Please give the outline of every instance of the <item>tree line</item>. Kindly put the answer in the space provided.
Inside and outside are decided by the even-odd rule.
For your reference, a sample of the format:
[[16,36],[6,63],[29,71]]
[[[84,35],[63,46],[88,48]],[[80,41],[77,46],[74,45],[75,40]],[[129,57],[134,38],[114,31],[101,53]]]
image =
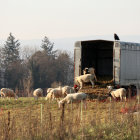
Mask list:
[[30,93],[33,89],[39,88],[39,87],[44,89],[50,87],[52,87],[56,85],[72,85],[73,83],[73,73],[74,69],[73,64],[73,59],[69,53],[65,51],[55,50],[54,49],[54,43],[51,42],[48,37],[45,36],[42,41],[42,43],[39,50],[33,52],[32,49],[28,48],[25,52],[21,49],[21,45],[18,39],[17,41],[14,36],[10,33],[4,45],[0,47],[0,88],[5,87],[11,88],[15,90],[17,89],[20,90],[26,91],[26,93]]

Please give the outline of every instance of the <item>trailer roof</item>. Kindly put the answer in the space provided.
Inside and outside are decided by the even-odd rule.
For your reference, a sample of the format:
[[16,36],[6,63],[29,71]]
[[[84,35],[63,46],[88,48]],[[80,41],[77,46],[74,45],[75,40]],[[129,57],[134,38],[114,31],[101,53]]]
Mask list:
[[86,43],[100,42],[110,42],[111,43],[118,42],[123,45],[125,44],[126,45],[133,45],[140,46],[140,43],[130,42],[121,41],[117,40],[118,41],[110,40],[106,40],[99,39],[95,40],[90,40],[76,41],[75,43],[75,47],[81,47],[81,44]]

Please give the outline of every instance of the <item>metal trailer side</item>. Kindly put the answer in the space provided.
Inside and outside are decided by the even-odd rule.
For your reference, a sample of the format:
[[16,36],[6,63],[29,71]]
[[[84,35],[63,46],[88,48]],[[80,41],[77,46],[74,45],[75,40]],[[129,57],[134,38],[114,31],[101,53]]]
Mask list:
[[81,75],[81,41],[77,41],[75,44],[74,53],[74,78],[80,75]]
[[115,54],[113,62],[114,64],[114,78],[115,84],[118,84],[122,86],[135,85],[139,83],[140,83],[140,45],[139,43],[123,42],[115,42],[114,45],[114,50]]

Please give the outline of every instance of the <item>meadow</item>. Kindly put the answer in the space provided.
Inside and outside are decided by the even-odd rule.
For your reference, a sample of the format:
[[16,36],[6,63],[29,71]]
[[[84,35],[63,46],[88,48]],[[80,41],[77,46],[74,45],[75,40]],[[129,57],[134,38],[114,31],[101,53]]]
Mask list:
[[[136,140],[140,139],[140,119],[139,121],[140,115],[136,112],[139,111],[139,98],[135,99],[127,100],[127,102],[117,102],[109,100],[105,102],[101,102],[96,100],[88,101],[87,104],[87,109],[82,102],[78,104],[72,104],[66,105],[58,109],[58,103],[55,101],[52,102],[46,101],[43,97],[36,101],[31,97],[22,97],[17,100],[11,99],[0,99],[0,140]],[[134,114],[132,108],[136,106]],[[131,109],[129,112],[129,107]]]

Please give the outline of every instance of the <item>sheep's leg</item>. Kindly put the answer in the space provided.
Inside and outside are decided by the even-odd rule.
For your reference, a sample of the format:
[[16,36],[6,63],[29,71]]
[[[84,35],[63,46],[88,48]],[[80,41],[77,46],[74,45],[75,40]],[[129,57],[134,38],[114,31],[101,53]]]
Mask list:
[[87,108],[87,103],[85,99],[84,101],[85,111]]
[[111,95],[116,102],[116,97],[112,94]]
[[120,100],[123,101],[123,97],[121,96],[120,95]]
[[83,82],[81,80],[80,85],[80,89],[84,88],[83,87]]
[[92,88],[94,88],[94,83],[90,78],[91,85],[92,83]]
[[126,95],[124,98],[124,99],[126,103]]
[[126,103],[126,96],[125,96],[123,97],[122,98],[122,102],[124,100]]

